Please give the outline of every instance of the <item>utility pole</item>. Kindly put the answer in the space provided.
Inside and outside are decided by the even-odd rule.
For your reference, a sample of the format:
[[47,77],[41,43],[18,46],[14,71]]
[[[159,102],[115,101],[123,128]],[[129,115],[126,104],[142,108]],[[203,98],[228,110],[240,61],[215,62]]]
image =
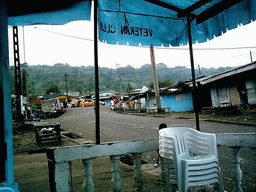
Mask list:
[[154,83],[155,93],[156,103],[157,109],[157,113],[160,113],[161,111],[161,105],[160,100],[159,87],[157,75],[155,63],[155,58],[154,53],[153,44],[151,44],[150,49],[151,62],[153,77]]
[[21,78],[20,65],[19,48],[18,32],[18,28],[17,26],[13,26],[13,35],[14,59],[14,63],[15,81],[16,97],[16,101],[17,119],[18,127],[20,128],[24,125],[23,116],[21,113],[21,97],[22,93],[21,88]]
[[119,64],[116,64],[117,71],[119,76],[119,80],[120,90],[120,95],[122,95],[122,83],[121,74],[119,70],[118,72]]
[[68,86],[67,77],[70,75],[65,74],[65,77],[66,89],[67,103],[69,102],[68,91]]
[[251,64],[253,61],[252,56],[252,52],[250,50],[250,54]]
[[199,72],[199,76],[201,76],[201,72],[200,65],[198,65]]
[[27,72],[24,68],[23,70],[23,90],[24,96],[26,96],[27,101],[29,104],[29,100],[28,85],[27,75],[28,77]]

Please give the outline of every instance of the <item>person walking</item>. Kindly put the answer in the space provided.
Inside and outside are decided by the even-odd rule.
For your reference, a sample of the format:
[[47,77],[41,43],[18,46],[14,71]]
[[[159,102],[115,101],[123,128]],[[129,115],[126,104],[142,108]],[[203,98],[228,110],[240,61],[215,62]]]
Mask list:
[[[164,129],[162,128],[167,128],[167,124],[163,123],[162,122],[159,126],[159,130]],[[156,163],[155,162],[154,167],[158,167],[159,159],[159,150],[157,150],[157,155],[158,153]]]

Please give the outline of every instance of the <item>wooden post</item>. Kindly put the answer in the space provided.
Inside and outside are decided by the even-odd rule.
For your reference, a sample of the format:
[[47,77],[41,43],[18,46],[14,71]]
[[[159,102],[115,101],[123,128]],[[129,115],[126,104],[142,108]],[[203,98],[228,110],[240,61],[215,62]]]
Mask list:
[[157,75],[155,64],[155,58],[154,53],[153,44],[151,44],[150,49],[151,62],[153,77],[155,92],[156,103],[157,109],[157,113],[160,113],[161,111],[161,105],[160,100],[159,87]]

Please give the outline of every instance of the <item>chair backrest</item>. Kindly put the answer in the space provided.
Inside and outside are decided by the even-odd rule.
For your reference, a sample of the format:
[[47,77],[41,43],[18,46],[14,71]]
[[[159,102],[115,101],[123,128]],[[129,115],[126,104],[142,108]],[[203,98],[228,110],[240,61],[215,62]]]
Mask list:
[[181,127],[172,127],[174,128],[169,128],[161,129],[159,132],[159,154],[164,157],[169,159],[180,158],[184,156],[195,156],[199,155],[201,156],[206,155],[213,154],[217,156],[216,140],[216,136],[213,134],[200,132],[196,130],[191,128]]
[[186,132],[186,142],[189,154],[193,156],[196,155],[205,156],[211,154],[217,155],[216,137],[215,134],[206,133],[200,132],[196,130],[192,129],[191,129]]

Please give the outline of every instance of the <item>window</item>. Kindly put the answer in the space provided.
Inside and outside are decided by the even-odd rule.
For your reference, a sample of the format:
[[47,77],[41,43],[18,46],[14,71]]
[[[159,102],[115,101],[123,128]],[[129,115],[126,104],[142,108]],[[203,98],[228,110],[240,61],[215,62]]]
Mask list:
[[248,102],[249,104],[253,104],[256,103],[256,93],[254,83],[252,80],[250,81],[245,82],[245,85],[247,90]]
[[229,93],[228,89],[229,88],[223,87],[218,89],[219,99],[220,104],[227,103],[231,102],[230,101]]
[[181,94],[177,94],[176,97],[176,101],[178,102],[182,101],[186,101],[186,94],[184,93],[179,93]]

